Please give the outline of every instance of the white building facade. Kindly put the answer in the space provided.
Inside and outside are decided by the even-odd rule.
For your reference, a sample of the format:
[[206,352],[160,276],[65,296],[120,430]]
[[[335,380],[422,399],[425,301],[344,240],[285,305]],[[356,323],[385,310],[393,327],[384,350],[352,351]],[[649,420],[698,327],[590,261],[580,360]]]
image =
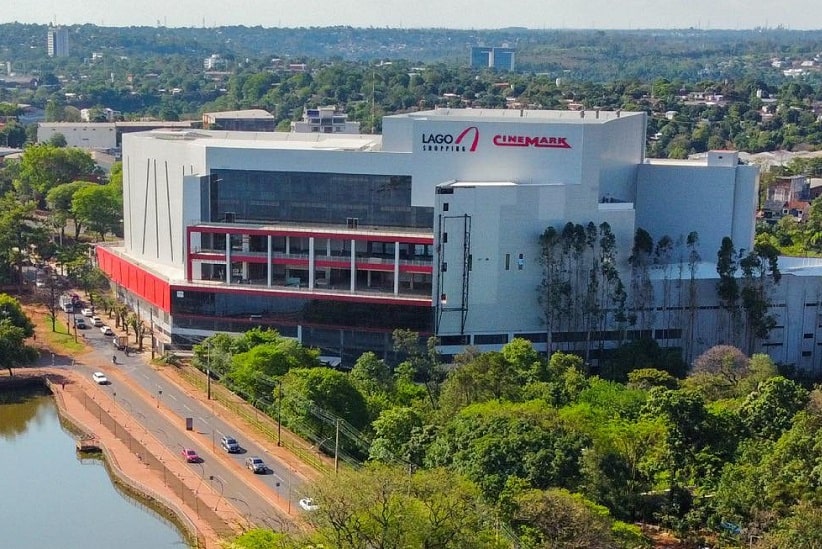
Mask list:
[[[208,131],[154,131],[123,136],[125,242],[122,247],[98,247],[98,263],[166,344],[187,346],[216,331],[242,331],[258,325],[272,327],[350,365],[366,349],[387,357],[394,328],[404,328],[439,337],[443,354],[455,354],[469,345],[496,350],[515,337],[525,337],[544,351],[548,345],[545,309],[537,296],[545,275],[539,236],[549,227],[560,229],[568,223],[606,225],[615,237],[617,270],[626,278],[635,231],[642,227],[656,239],[667,236],[680,247],[653,269],[654,301],[640,326],[619,326],[621,336],[608,339],[606,346],[613,349],[629,333],[649,334],[666,347],[687,347],[691,355],[719,342],[715,270],[699,269],[699,303],[690,302],[690,314],[672,288],[682,293],[681,244],[687,234],[697,231],[702,262],[714,262],[723,237],[731,237],[737,249],[752,250],[759,170],[739,163],[735,152],[715,151],[703,162],[649,162],[644,155],[646,118],[644,113],[443,109],[385,117],[382,136]],[[810,356],[781,319],[772,340],[757,342],[760,349],[779,351],[779,360],[813,367],[817,351]],[[784,319],[780,307],[793,307],[796,294],[809,295],[818,278],[789,273],[773,291],[777,314]],[[579,335],[562,328],[551,333],[552,348],[578,349]],[[617,325],[599,326],[599,332],[617,333]]]

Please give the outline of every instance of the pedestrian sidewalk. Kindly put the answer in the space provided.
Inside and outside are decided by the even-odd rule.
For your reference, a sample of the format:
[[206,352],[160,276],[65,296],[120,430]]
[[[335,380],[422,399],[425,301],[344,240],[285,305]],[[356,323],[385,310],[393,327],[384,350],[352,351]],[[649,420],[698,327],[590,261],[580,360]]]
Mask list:
[[[93,435],[105,450],[108,465],[119,480],[131,486],[149,500],[174,513],[200,546],[211,548],[222,547],[221,540],[239,533],[250,526],[239,512],[193,470],[188,467],[103,391],[75,371],[50,368],[39,368],[20,371],[22,375],[45,375],[50,381],[59,410],[70,422],[85,433]],[[163,464],[162,469],[149,466],[153,458]]]

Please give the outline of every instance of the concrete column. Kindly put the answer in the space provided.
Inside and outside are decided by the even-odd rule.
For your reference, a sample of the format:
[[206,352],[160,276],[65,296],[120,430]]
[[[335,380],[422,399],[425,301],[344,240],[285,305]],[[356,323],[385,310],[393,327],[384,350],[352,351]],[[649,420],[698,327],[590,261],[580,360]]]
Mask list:
[[285,236],[285,254],[288,255],[290,254],[290,236]]
[[309,237],[309,249],[308,253],[309,257],[308,270],[308,287],[311,291],[314,289],[315,277],[315,237]]
[[331,238],[328,238],[326,241],[326,256],[329,257],[331,256]]
[[400,250],[400,243],[395,241],[394,264],[394,295],[399,295],[399,272]]
[[267,286],[270,287],[272,286],[273,276],[273,266],[272,262],[273,258],[272,246],[273,240],[272,235],[268,235],[267,238]]
[[225,249],[226,263],[226,282],[230,284],[232,282],[231,263],[231,235],[226,232],[226,245]]
[[[247,253],[250,249],[250,239],[249,235],[242,235],[242,250]],[[249,265],[247,261],[242,262],[242,276],[246,281],[249,277]]]
[[350,265],[350,291],[353,292],[356,290],[356,266],[355,255],[356,241],[352,239],[351,242]]

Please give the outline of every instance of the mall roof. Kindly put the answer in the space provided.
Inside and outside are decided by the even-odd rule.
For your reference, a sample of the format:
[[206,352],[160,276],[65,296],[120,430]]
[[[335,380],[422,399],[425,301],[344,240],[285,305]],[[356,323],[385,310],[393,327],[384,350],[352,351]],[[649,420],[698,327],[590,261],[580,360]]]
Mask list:
[[151,138],[160,140],[193,142],[197,145],[208,147],[219,147],[241,149],[315,150],[362,151],[378,150],[382,143],[382,135],[360,134],[333,134],[278,132],[256,132],[213,130],[177,130],[161,129],[135,134],[130,134],[130,138]]
[[482,120],[511,122],[513,118],[525,123],[544,123],[554,121],[565,123],[576,123],[589,124],[602,123],[624,117],[643,116],[644,112],[589,110],[572,111],[568,110],[540,110],[518,109],[484,109],[462,108],[458,109],[438,108],[433,110],[393,115],[386,117],[411,118],[422,120],[431,120],[444,119],[464,121],[478,121]]

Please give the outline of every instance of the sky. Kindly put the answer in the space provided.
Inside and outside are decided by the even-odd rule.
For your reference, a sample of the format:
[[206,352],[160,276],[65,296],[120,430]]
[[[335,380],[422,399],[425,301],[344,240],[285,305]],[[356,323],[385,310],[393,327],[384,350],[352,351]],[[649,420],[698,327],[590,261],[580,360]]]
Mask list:
[[134,26],[205,27],[240,25],[270,27],[321,27],[343,25],[358,27],[490,29],[517,26],[537,29],[574,28],[620,29],[656,28],[747,29],[759,27],[782,27],[799,30],[822,29],[822,3],[818,0],[783,0],[776,2],[761,0],[582,0],[519,0],[513,3],[497,0],[450,1],[442,0],[255,0],[2,0],[0,23],[14,22],[67,25],[89,23],[101,26]]

